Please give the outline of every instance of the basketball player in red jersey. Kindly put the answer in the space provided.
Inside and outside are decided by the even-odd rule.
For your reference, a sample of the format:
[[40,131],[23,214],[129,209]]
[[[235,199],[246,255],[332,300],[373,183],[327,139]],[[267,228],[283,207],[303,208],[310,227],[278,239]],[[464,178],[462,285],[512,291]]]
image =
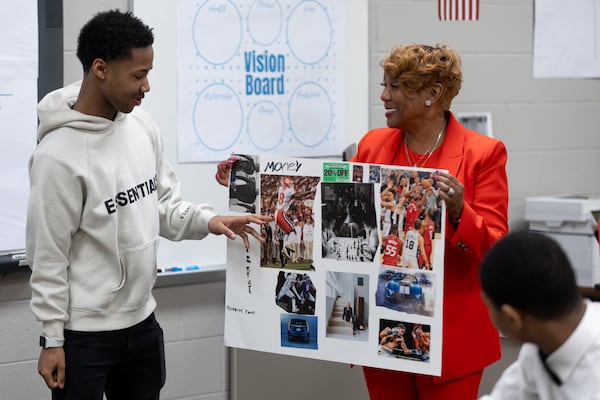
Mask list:
[[390,230],[390,233],[386,237],[384,241],[384,252],[382,256],[382,264],[397,267],[401,250],[402,243],[398,235],[398,229],[396,225],[393,225]]
[[[419,265],[424,269],[431,269],[433,248],[433,240],[435,236],[435,223],[432,217],[436,210],[431,209],[427,209],[424,214],[425,216],[422,221],[421,228],[420,232],[423,239],[424,254],[419,254]],[[429,267],[423,267],[427,265],[426,260],[430,261],[429,262]]]

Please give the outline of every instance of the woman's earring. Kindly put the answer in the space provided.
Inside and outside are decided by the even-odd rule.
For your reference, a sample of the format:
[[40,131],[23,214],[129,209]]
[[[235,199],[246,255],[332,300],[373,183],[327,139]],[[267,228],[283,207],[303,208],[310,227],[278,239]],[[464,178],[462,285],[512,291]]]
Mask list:
[[430,107],[432,104],[431,100],[427,99],[429,100],[425,100],[425,103],[426,107]]

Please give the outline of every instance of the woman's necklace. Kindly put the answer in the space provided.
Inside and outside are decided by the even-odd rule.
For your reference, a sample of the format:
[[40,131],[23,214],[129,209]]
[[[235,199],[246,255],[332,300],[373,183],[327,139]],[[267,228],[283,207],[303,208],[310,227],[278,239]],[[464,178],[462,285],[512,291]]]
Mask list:
[[442,137],[446,127],[446,122],[444,119],[444,123],[439,133],[438,134],[435,142],[417,161],[413,162],[409,152],[408,147],[406,140],[406,132],[404,136],[404,141],[405,151],[406,157],[409,163],[413,167],[424,167],[427,162],[431,157],[433,153],[437,148],[440,143]]

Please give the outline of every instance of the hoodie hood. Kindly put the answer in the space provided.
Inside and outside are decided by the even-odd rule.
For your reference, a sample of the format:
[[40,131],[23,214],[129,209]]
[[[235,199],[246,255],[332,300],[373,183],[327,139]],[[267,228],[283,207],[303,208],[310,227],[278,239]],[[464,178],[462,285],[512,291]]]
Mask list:
[[[47,134],[59,128],[67,127],[75,129],[83,133],[104,133],[110,130],[115,122],[101,117],[85,114],[72,109],[73,106],[78,97],[81,85],[81,80],[62,88],[53,91],[47,94],[38,104],[38,116],[39,120],[38,135],[38,142],[42,140]],[[117,113],[115,120],[123,117],[123,114]]]

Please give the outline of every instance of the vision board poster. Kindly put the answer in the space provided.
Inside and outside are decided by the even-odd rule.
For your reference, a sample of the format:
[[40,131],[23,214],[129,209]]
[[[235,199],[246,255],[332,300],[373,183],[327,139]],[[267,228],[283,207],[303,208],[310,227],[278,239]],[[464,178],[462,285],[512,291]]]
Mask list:
[[436,170],[428,169],[272,156],[238,155],[239,159],[234,166],[229,185],[229,208],[234,213],[259,213],[273,216],[274,221],[261,229],[266,243],[253,242],[247,251],[241,241],[229,241],[227,246],[225,346],[438,376],[441,372],[443,273],[444,259],[445,205],[439,196],[434,177]]
[[177,5],[177,87],[178,161],[183,162],[221,161],[232,153],[292,154],[302,156],[324,156],[340,154],[345,146],[344,111],[345,104],[344,75],[344,56],[345,2],[336,0],[178,0]]

